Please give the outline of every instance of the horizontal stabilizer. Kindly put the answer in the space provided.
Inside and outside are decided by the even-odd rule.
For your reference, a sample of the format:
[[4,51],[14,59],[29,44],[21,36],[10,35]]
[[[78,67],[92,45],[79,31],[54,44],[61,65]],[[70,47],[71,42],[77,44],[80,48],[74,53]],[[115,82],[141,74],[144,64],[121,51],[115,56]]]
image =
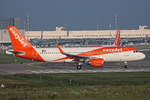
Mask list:
[[7,49],[6,54],[13,54],[24,55],[26,53],[22,51],[20,51],[8,50]]

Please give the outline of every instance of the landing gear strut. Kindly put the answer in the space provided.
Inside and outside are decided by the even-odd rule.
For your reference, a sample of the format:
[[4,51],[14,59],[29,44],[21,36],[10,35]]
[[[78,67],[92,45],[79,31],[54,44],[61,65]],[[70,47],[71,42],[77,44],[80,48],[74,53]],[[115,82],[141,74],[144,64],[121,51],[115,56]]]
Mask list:
[[124,68],[127,69],[128,68],[128,64],[125,60],[124,64]]

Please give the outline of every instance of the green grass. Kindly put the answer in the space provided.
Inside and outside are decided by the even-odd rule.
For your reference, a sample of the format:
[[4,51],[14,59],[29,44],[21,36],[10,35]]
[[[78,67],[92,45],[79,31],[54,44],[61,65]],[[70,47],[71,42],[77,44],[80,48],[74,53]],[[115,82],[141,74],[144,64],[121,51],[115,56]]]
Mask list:
[[8,55],[3,52],[0,52],[0,64],[5,64],[18,63],[26,63],[33,62],[30,60],[25,59],[17,57],[16,57],[13,55]]
[[[0,84],[4,84],[6,88],[0,88],[0,100],[150,100],[150,73],[148,72],[136,72],[128,73],[130,72],[116,73],[106,72],[103,72],[99,73],[83,73],[61,74],[29,74],[23,75],[25,74],[17,75],[1,75],[0,78]],[[0,64],[17,63],[23,63],[32,62],[32,61],[20,58],[18,58],[12,55],[7,55],[3,53],[0,53]]]
[[148,72],[135,72],[131,73],[127,72],[121,73],[101,72],[103,73],[83,73],[61,74],[44,74],[14,75],[10,75],[0,76],[0,83],[4,83],[6,87],[2,89],[0,89],[0,100],[21,100],[19,99],[26,100],[150,100],[150,73]]

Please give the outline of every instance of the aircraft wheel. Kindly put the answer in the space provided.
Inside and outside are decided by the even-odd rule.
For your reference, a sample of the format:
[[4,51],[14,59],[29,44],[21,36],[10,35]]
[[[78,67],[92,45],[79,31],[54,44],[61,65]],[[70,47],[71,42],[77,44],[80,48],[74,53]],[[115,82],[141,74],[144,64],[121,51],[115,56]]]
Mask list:
[[81,65],[77,65],[77,70],[79,70],[83,67]]
[[128,67],[128,65],[125,65],[124,68],[127,69]]
[[126,62],[123,63],[125,64],[124,67],[125,68],[127,69],[128,67],[128,63]]

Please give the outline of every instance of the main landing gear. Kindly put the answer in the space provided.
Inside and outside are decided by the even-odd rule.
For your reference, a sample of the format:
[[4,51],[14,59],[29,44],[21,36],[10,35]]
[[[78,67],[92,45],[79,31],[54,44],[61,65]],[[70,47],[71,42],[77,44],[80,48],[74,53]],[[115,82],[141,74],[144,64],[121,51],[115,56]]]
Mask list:
[[125,60],[124,64],[124,68],[127,69],[128,68],[128,64]]
[[76,66],[77,70],[81,70],[82,69],[82,65],[83,64],[80,63],[76,64]]
[[82,68],[82,66],[81,65],[77,65],[77,70],[83,69]]

